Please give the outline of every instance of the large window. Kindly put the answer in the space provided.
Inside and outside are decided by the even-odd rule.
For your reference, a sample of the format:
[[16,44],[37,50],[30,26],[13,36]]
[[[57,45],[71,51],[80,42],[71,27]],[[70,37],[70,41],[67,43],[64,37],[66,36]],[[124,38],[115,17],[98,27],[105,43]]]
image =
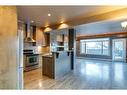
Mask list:
[[80,40],[80,53],[83,54],[87,54],[100,55],[109,55],[109,38],[103,38],[99,39],[92,39],[84,40]]

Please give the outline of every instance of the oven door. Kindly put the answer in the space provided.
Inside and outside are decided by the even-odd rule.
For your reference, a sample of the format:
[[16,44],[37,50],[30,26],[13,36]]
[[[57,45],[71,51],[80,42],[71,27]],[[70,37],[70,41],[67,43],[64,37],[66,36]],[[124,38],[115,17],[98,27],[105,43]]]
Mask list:
[[25,65],[26,67],[34,65],[38,65],[38,56],[36,55],[30,55],[26,57],[27,61],[26,59],[26,64]]

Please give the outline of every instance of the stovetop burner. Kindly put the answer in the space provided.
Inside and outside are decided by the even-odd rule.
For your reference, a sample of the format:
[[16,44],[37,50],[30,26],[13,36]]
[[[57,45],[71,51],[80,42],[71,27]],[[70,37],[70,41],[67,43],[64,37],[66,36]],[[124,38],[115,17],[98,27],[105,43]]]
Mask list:
[[23,53],[26,54],[34,54],[34,51],[32,50],[23,50]]

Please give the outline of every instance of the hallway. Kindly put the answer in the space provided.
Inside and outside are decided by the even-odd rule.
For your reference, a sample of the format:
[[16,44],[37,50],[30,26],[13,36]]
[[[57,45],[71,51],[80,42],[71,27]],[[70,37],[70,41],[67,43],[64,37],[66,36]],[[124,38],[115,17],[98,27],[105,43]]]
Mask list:
[[41,69],[37,69],[29,72],[25,72],[24,75],[24,81],[25,89],[127,89],[127,65],[126,63],[118,62],[110,62],[104,61],[92,60],[80,59],[76,59],[75,69],[65,76],[60,79],[56,80],[51,79],[45,76],[42,76],[42,72]]

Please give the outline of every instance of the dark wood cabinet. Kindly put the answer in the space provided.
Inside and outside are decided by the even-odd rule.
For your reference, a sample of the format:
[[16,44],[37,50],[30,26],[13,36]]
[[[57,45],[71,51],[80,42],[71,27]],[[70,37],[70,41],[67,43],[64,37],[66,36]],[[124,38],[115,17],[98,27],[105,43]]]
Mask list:
[[71,69],[74,69],[74,64],[75,50],[75,42],[76,38],[75,40],[76,36],[75,38],[76,35],[74,29],[69,29],[69,39],[68,46],[69,50],[72,50],[71,55]]
[[50,33],[44,33],[45,41],[45,46],[50,46]]
[[43,56],[43,63],[42,70],[43,68],[42,72],[44,76],[45,75],[51,78],[54,78],[54,62],[53,57]]
[[69,50],[73,50],[74,48],[75,37],[75,33],[74,29],[69,29],[68,33],[69,31],[69,43],[68,41]]
[[34,35],[32,35],[34,40],[36,41],[36,26],[32,26],[33,34]]
[[43,55],[42,58],[43,59],[42,66],[42,74],[49,77],[50,78],[54,79],[58,79],[62,77],[66,74],[70,72],[72,70],[71,67],[70,59],[70,55],[68,55],[68,52],[64,51],[62,52],[53,52],[52,55]]
[[33,41],[33,46],[36,46],[36,26],[31,26],[32,28],[31,32],[32,30],[32,37],[35,41],[34,43]]

